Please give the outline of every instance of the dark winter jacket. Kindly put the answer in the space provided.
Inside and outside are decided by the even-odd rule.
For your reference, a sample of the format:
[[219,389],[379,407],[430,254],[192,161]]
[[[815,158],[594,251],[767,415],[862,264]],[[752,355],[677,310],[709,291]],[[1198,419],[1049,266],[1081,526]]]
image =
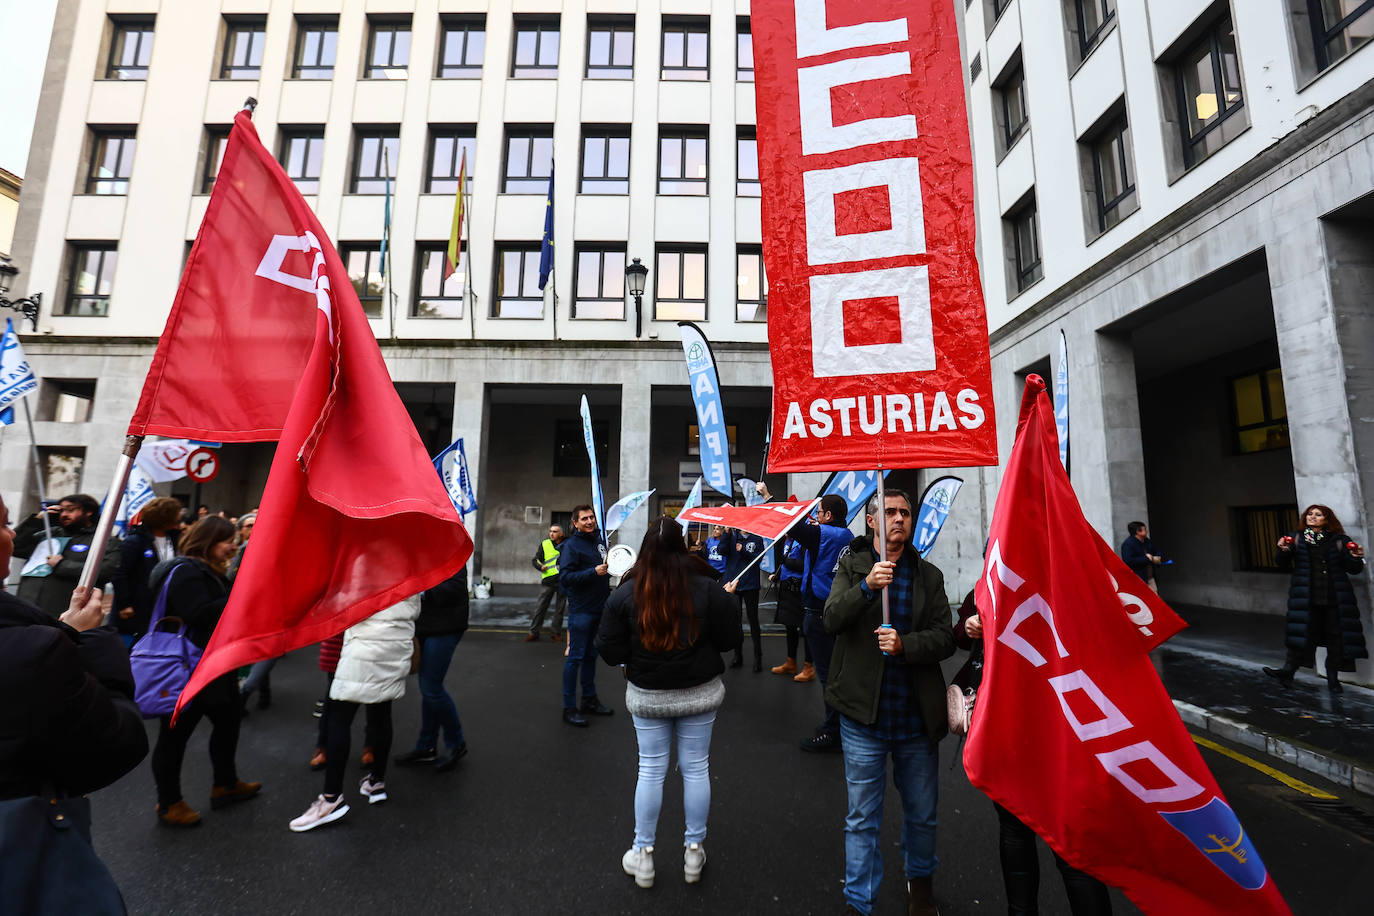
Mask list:
[[415,624],[415,637],[420,638],[455,633],[463,633],[469,628],[469,601],[467,569],[462,567],[455,575],[421,594],[421,613]]
[[1154,577],[1154,564],[1148,559],[1149,555],[1158,555],[1151,540],[1147,537],[1143,541],[1131,534],[1122,544],[1119,552],[1122,559],[1141,579],[1148,582]]
[[[72,591],[77,585],[95,534],[95,525],[88,528],[68,528],[58,525],[52,525],[53,538],[65,537],[69,539],[62,552],[62,559],[47,577],[26,576],[21,579],[17,596],[48,612],[55,619],[68,609]],[[29,557],[46,540],[41,518],[31,517],[15,528],[14,556]],[[95,586],[104,590],[106,583],[116,579],[120,558],[120,541],[112,536],[103,555]]]
[[970,589],[957,612],[957,620],[953,626],[954,641],[957,648],[968,651],[969,655],[965,662],[951,680],[951,684],[958,685],[961,689],[976,688],[980,687],[984,654],[983,640],[970,637],[966,629],[967,620],[979,612],[975,603],[975,591]]
[[[766,548],[766,544],[762,537],[733,529],[726,532],[722,540],[722,549],[728,562],[722,579],[727,582],[740,576],[737,591],[759,591],[761,586],[760,567],[760,557]],[[740,574],[747,566],[749,571]]]
[[132,700],[134,686],[125,645],[111,628],[98,628],[79,633],[34,606],[11,595],[0,593],[0,800],[40,794],[45,779],[52,781],[58,790],[70,794],[85,794],[109,785],[134,768],[147,755],[148,745],[142,716]]
[[625,664],[627,678],[638,687],[653,690],[686,688],[705,683],[725,671],[720,653],[739,649],[742,639],[738,603],[711,578],[694,570],[689,579],[690,598],[697,635],[692,639],[692,621],[684,617],[679,633],[680,648],[662,652],[650,652],[640,641],[638,613],[634,598],[634,576],[629,574],[611,596],[601,621],[597,645],[602,659],[611,665]]
[[[885,659],[878,647],[874,632],[882,623],[880,592],[865,599],[860,586],[876,561],[870,536],[854,538],[840,560],[823,616],[826,631],[836,637],[825,698],[836,711],[868,726],[877,721]],[[916,570],[913,586],[913,630],[900,635],[905,663],[915,667],[914,681],[925,734],[933,741],[941,740],[948,732],[945,687],[940,663],[955,652],[950,610],[941,570],[925,560],[908,543],[906,551]]]
[[171,579],[165,611],[166,616],[180,618],[187,628],[187,635],[193,643],[203,649],[207,644],[227,603],[230,591],[230,582],[202,560],[189,557],[179,557],[157,564],[149,581],[155,596],[175,569],[175,576]]
[[[129,530],[119,546],[119,569],[113,581],[115,586],[115,625],[120,633],[139,634],[146,632],[156,595],[150,585],[151,574],[159,563],[154,536],[151,531],[143,526],[135,526]],[[166,535],[174,550],[181,532],[169,529]],[[133,618],[121,619],[116,612],[129,607],[134,609]]]
[[596,567],[605,563],[606,551],[600,540],[599,530],[588,533],[576,531],[562,542],[558,564],[561,587],[567,597],[567,615],[600,615],[610,594],[609,576],[597,574]]
[[[1342,670],[1355,671],[1354,660],[1369,657],[1354,590],[1347,576],[1363,571],[1364,561],[1351,555],[1347,546],[1349,538],[1342,534],[1328,535],[1316,546],[1306,543],[1303,531],[1290,533],[1293,543],[1289,550],[1278,549],[1274,556],[1280,569],[1292,570],[1289,592],[1285,633],[1287,648],[1299,654],[1306,666],[1312,666],[1317,645],[1332,646],[1338,639]],[[1339,635],[1326,632],[1325,612],[1313,615],[1313,605],[1327,607],[1333,600],[1337,610],[1340,630]],[[1314,596],[1314,585],[1326,594]]]

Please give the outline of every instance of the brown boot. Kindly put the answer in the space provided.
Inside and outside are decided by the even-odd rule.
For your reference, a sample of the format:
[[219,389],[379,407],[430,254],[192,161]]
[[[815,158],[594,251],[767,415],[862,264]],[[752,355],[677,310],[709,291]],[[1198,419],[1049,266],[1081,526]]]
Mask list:
[[360,757],[360,765],[363,767],[371,767],[375,762],[375,755],[372,746],[365,746]]
[[814,667],[812,663],[806,662],[800,672],[793,677],[794,682],[805,683],[815,680],[816,675]]
[[325,749],[317,747],[310,761],[309,766],[312,771],[316,771],[323,770],[326,765],[327,757]]
[[796,673],[797,669],[796,663],[794,658],[788,657],[783,664],[770,669],[772,674],[779,675],[791,675]]
[[219,809],[228,805],[254,797],[261,789],[263,785],[259,782],[246,782],[240,779],[231,787],[219,786],[213,787],[210,796],[212,809]]
[[908,882],[909,901],[908,908],[909,916],[939,916],[939,912],[934,900],[933,891],[933,880],[931,876],[912,878]]
[[157,805],[155,809],[160,822],[166,825],[176,827],[189,827],[198,826],[201,822],[201,815],[193,809],[183,800],[178,801],[164,809],[162,805]]
[[539,641],[541,637],[538,633],[534,632],[529,632],[526,636],[524,640],[526,643]]

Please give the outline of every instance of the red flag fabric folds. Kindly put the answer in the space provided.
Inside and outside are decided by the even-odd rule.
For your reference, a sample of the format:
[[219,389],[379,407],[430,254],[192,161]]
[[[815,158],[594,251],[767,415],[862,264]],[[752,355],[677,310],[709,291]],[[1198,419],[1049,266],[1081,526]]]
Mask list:
[[723,506],[719,507],[695,507],[683,510],[677,517],[679,522],[690,522],[736,528],[772,541],[778,538],[809,513],[820,500],[763,503],[748,507]]
[[985,667],[963,763],[972,782],[1042,836],[1069,863],[1122,890],[1144,911],[1154,913],[1288,913],[1288,909],[1258,854],[1203,761],[1149,660],[1148,650],[1180,630],[1184,623],[1124,565],[1086,522],[1059,459],[1053,410],[1042,378],[1032,375],[1027,382],[1016,439],[996,503],[984,572],[975,593],[984,628]]
[[[288,177],[262,145],[246,111],[236,118],[202,230],[145,388],[145,430],[163,432],[174,421],[182,432],[228,440],[265,437],[279,424],[281,433],[250,545],[245,552],[229,603],[178,705],[179,711],[204,684],[232,669],[326,639],[383,608],[445,580],[465,564],[473,545],[437,475],[389,376],[375,338],[336,249]],[[230,374],[246,381],[217,389],[213,380]],[[262,395],[262,404],[230,403]],[[260,368],[269,385],[254,378]]]

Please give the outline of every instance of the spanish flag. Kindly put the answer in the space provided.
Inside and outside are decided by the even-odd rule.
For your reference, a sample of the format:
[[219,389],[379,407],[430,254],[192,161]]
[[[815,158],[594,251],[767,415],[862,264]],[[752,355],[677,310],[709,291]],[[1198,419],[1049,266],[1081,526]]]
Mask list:
[[464,214],[464,198],[466,163],[466,150],[463,150],[457,185],[453,219],[444,268],[444,280],[448,279],[458,268],[461,247],[462,225]]

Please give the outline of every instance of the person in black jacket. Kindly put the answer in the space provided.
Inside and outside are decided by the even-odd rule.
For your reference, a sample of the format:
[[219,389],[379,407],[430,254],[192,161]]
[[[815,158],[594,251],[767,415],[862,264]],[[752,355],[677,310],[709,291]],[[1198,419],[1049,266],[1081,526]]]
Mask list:
[[149,501],[139,513],[140,523],[131,527],[119,546],[119,570],[114,579],[116,616],[115,626],[130,647],[138,636],[146,632],[156,596],[148,581],[158,564],[174,558],[180,533],[179,526],[182,505],[176,498],[158,497]]
[[[563,673],[563,722],[582,728],[588,725],[587,715],[610,716],[614,711],[600,703],[595,684],[596,634],[606,600],[609,595],[609,573],[606,561],[607,550],[600,533],[595,512],[590,505],[579,505],[573,511],[574,534],[563,542],[558,561],[560,582],[567,597],[567,623],[568,645]],[[582,696],[581,704],[576,703],[579,672]]]
[[[66,539],[63,547],[57,553],[46,556],[47,566],[38,568],[52,570],[44,575],[22,575],[18,591],[19,597],[36,605],[56,618],[67,609],[71,593],[79,581],[88,553],[91,548],[99,515],[99,503],[88,494],[74,494],[65,497],[21,523],[15,530],[14,556],[30,557],[47,543],[42,516],[47,512],[54,539]],[[111,538],[102,558],[96,581],[102,585],[116,578],[120,555],[117,538]]]
[[[421,728],[414,749],[396,757],[396,763],[402,765],[432,764],[440,772],[451,771],[468,752],[457,708],[444,686],[444,680],[455,651],[469,625],[469,602],[467,569],[462,567],[453,576],[422,594],[420,616],[416,622],[415,633],[420,645],[419,684],[422,702]],[[441,731],[446,745],[443,755],[438,754],[438,741]]]
[[[761,584],[759,564],[766,547],[765,541],[759,536],[740,530],[728,529],[723,536],[720,548],[726,558],[726,567],[723,579],[726,583],[738,581],[733,589],[726,589],[736,596],[742,616],[748,620],[754,653],[753,660],[753,673],[762,672],[762,646],[759,613],[759,599]],[[730,667],[741,667],[743,663],[742,650],[737,648]]]
[[737,602],[714,580],[714,571],[702,560],[688,553],[679,522],[665,515],[649,526],[635,564],[607,603],[598,634],[600,656],[609,664],[626,666],[626,708],[632,715],[639,747],[639,769],[634,802],[635,830],[633,845],[622,857],[622,869],[641,887],[651,887],[654,879],[653,848],[671,747],[675,738],[683,781],[685,820],[684,876],[688,883],[699,881],[705,861],[704,841],[710,802],[709,745],[716,713],[724,698],[722,652],[738,649],[742,641]]
[[[213,726],[208,746],[214,775],[210,807],[217,809],[254,796],[261,790],[261,783],[239,780],[235,762],[242,708],[235,672],[230,672],[208,683],[183,709],[174,729],[169,715],[160,718],[158,738],[152,754],[152,768],[158,795],[156,812],[162,824],[186,828],[200,824],[201,816],[183,800],[179,776],[187,743],[201,717],[209,717]],[[190,640],[202,649],[206,646],[228,601],[230,586],[225,574],[236,547],[234,526],[225,519],[207,515],[188,529],[181,541],[183,556],[156,567],[150,583],[155,594],[167,587],[166,616],[181,619]]]
[[1281,668],[1264,667],[1262,671],[1289,687],[1299,667],[1315,667],[1315,651],[1318,646],[1327,646],[1326,672],[1330,693],[1344,692],[1339,680],[1339,671],[1355,671],[1355,659],[1368,657],[1355,592],[1347,576],[1360,573],[1364,567],[1364,548],[1348,538],[1334,511],[1327,506],[1314,503],[1303,512],[1305,529],[1282,537],[1276,545],[1275,559],[1280,568],[1292,571],[1289,593],[1286,626],[1287,663]]

